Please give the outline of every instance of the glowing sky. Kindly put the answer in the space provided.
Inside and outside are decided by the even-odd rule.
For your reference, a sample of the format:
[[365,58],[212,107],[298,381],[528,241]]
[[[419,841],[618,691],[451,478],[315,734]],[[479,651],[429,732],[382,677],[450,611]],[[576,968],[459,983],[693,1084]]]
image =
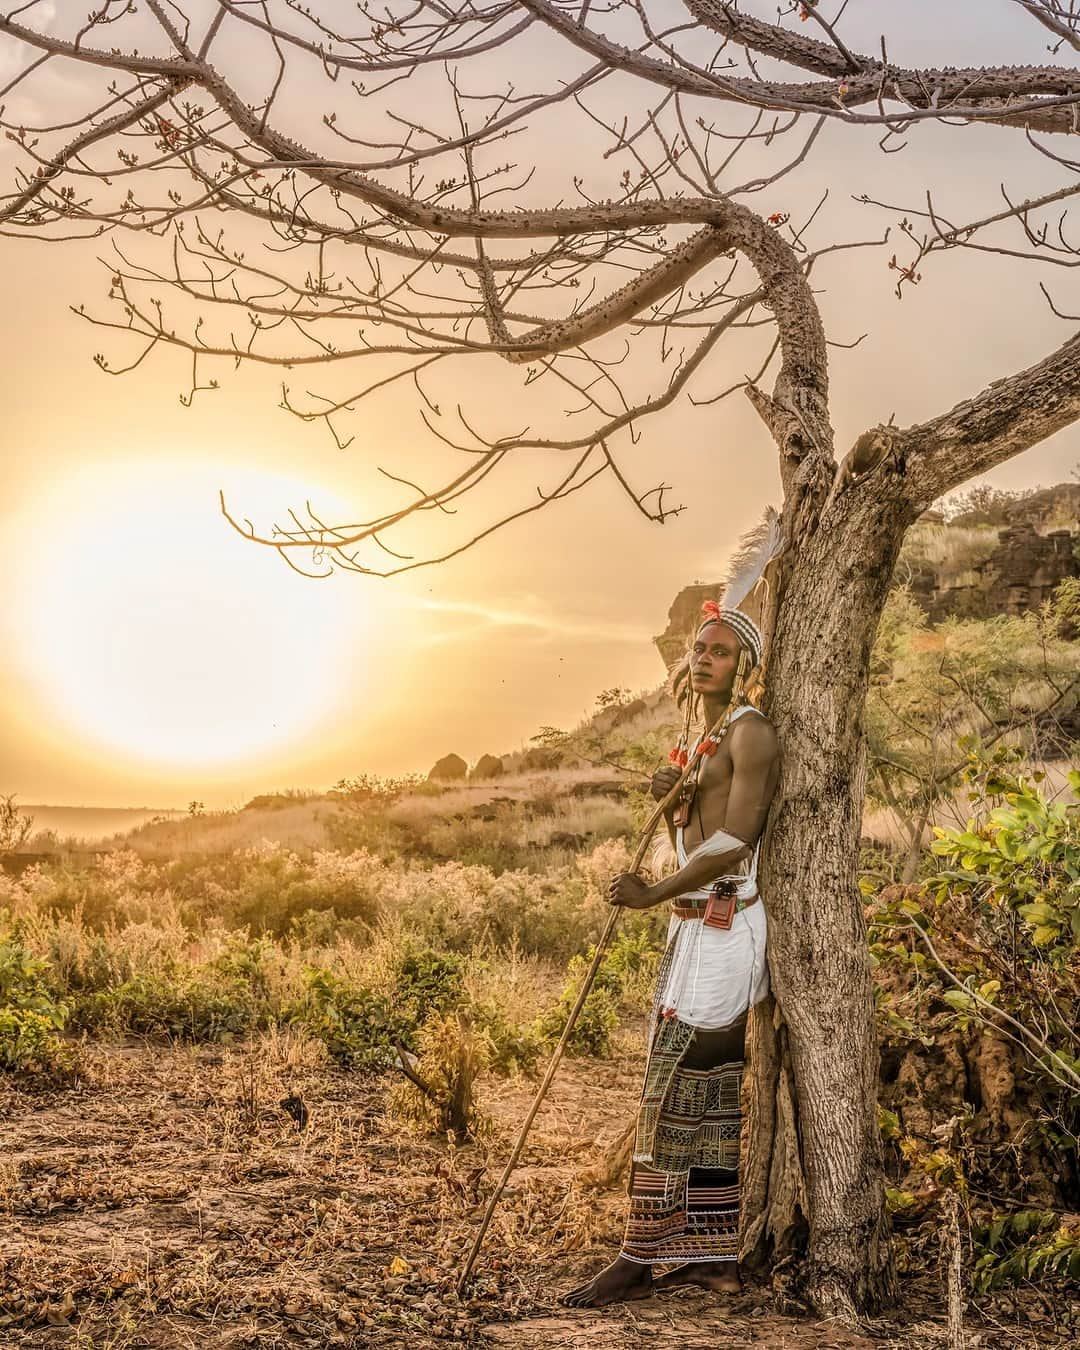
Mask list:
[[[217,513],[219,488],[240,513],[265,522],[307,498],[350,519],[364,512],[374,462],[407,466],[432,454],[407,392],[370,403],[352,420],[347,451],[280,410],[278,375],[244,369],[186,409],[178,400],[189,376],[181,359],[162,353],[123,379],[99,373],[90,358],[109,341],[66,308],[101,297],[103,242],[62,246],[0,238],[5,281],[5,452],[0,463],[0,788],[27,801],[95,804],[238,804],[260,790],[330,784],[349,773],[423,771],[449,750],[468,757],[518,748],[541,724],[571,725],[605,686],[656,684],[662,671],[650,642],[682,584],[719,575],[732,541],[779,492],[774,450],[741,396],[715,407],[683,408],[647,429],[625,463],[636,482],[668,481],[688,510],[661,528],[642,519],[608,481],[503,533],[447,564],[385,582],[344,574],[319,582],[296,577],[273,553],[243,542]],[[1062,309],[1080,309],[1078,285],[1066,271],[960,253],[938,261],[922,284],[897,301],[885,251],[845,254],[815,277],[830,336],[860,346],[833,350],[833,412],[840,446],[894,412],[900,425],[929,416],[1054,348],[1070,329],[1050,315],[1036,282],[1048,280]],[[1027,150],[1021,133],[992,128],[920,129],[903,155],[882,156],[874,133],[849,136],[830,126],[805,172],[756,209],[799,209],[830,189],[830,228],[848,238],[878,235],[886,219],[851,202],[856,193],[914,202],[933,183],[954,219],[994,208],[1001,180],[1023,197],[1063,178]],[[908,49],[893,58],[951,63],[1046,59],[1036,27],[1013,4],[968,2],[889,6],[909,27]],[[1015,487],[1066,480],[1080,458],[1080,431],[1073,428],[993,473],[990,482]],[[516,383],[462,376],[461,394],[496,424],[512,412]],[[744,374],[739,355],[718,357],[715,383]],[[877,31],[870,7],[851,32],[873,50]],[[976,41],[962,30],[966,20],[982,23]],[[747,6],[771,18],[773,5]]]

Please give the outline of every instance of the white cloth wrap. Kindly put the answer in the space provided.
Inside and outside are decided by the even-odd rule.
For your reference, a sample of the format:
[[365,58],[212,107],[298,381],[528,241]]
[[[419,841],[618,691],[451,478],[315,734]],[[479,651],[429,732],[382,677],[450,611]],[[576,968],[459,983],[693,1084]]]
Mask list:
[[[735,914],[730,930],[704,926],[700,918],[680,919],[672,915],[667,941],[674,946],[663,987],[658,991],[658,1008],[693,1027],[711,1030],[727,1027],[768,993],[767,942],[767,918],[762,900]],[[725,847],[708,847],[725,832],[719,831],[687,855],[683,830],[676,830],[676,857],[680,867],[704,853],[718,854],[738,847],[744,842],[727,835],[732,842]],[[745,900],[757,894],[758,849],[756,845],[751,860],[729,879],[737,882],[736,895]],[[710,887],[688,892],[685,898],[704,899],[710,894]],[[747,705],[737,709],[731,720],[755,709]]]
[[767,918],[761,901],[735,914],[730,930],[704,926],[701,919],[679,919],[672,916],[667,940],[675,945],[665,984],[659,992],[659,1009],[693,1027],[710,1030],[731,1026],[750,1006],[764,998],[770,989],[766,962]]
[[732,852],[738,851],[746,847],[747,842],[721,829],[719,829],[694,848],[690,854],[686,855],[684,846],[683,853],[687,861],[708,856],[717,856]]

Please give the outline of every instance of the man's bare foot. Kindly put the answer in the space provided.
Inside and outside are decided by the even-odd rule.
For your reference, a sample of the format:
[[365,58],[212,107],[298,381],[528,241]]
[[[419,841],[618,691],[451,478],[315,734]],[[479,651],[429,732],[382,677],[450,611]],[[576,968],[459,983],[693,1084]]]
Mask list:
[[658,1277],[654,1282],[654,1289],[661,1290],[691,1285],[722,1293],[737,1293],[742,1290],[737,1264],[733,1261],[686,1263]]
[[601,1307],[614,1303],[645,1298],[653,1293],[651,1267],[632,1262],[620,1256],[590,1281],[562,1296],[560,1302],[565,1306],[578,1308]]

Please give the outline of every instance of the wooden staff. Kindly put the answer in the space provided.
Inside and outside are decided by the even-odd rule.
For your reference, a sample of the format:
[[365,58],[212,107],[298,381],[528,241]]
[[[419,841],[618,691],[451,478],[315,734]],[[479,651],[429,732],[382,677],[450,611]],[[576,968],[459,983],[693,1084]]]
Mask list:
[[[597,943],[592,960],[558,1043],[553,1053],[546,1072],[521,1127],[507,1163],[489,1202],[457,1284],[459,1296],[468,1281],[499,1201],[516,1166],[534,1120],[551,1084],[620,916],[620,907],[614,905]],[[706,742],[719,739],[738,703],[744,666],[744,653],[740,653],[738,676],[731,702],[724,714],[698,744],[675,785],[653,811],[644,828],[630,870],[635,874],[639,871],[652,837],[666,810],[676,802],[691,770],[699,758]]]

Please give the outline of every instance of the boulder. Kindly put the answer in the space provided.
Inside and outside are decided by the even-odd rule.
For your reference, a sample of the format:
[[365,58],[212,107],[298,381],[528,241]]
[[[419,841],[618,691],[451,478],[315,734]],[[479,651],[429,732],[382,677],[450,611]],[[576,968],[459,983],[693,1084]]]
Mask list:
[[523,754],[520,764],[521,769],[526,772],[539,771],[549,771],[559,768],[563,762],[564,756],[560,751],[541,747],[532,747]]
[[428,781],[460,781],[466,779],[468,767],[466,761],[457,754],[451,753],[438,760],[428,774]]
[[504,772],[504,766],[501,758],[491,754],[482,754],[471,771],[469,776],[471,780],[485,780],[492,779],[502,776]]

